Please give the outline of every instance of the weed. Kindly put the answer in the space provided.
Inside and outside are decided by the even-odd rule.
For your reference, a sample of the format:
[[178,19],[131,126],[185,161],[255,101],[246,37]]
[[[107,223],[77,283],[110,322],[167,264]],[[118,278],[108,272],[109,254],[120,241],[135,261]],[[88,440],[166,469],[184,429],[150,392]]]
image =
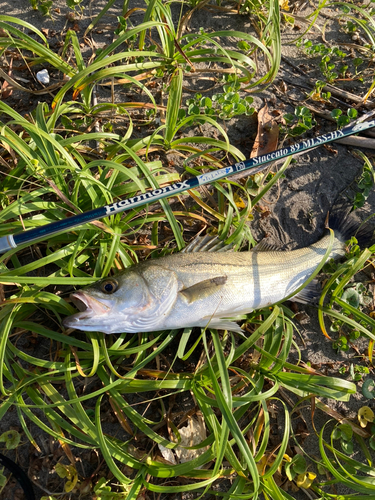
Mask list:
[[45,16],[52,17],[51,14],[51,9],[53,4],[53,0],[29,0],[29,1],[31,5],[34,10],[38,10]]
[[[363,81],[362,77],[360,75],[359,68],[363,63],[363,59],[360,57],[356,57],[348,60],[348,54],[336,46],[330,47],[323,43],[313,44],[312,40],[305,39],[304,41],[300,40],[297,44],[298,47],[302,49],[305,54],[311,57],[320,57],[319,67],[324,78],[325,76],[326,82],[333,83],[340,78],[345,79],[349,76],[354,74],[354,78]],[[320,89],[323,85],[319,81],[316,85],[316,91],[318,94]]]
[[297,454],[293,458],[287,457],[284,465],[286,476],[288,477],[289,481],[293,481],[298,475],[304,475],[306,472],[307,466],[305,458],[301,455]]
[[285,122],[288,127],[284,132],[293,137],[296,137],[301,135],[307,131],[312,129],[316,124],[311,112],[307,107],[303,106],[297,106],[295,109],[294,115],[290,113],[285,114],[283,117]]
[[369,368],[365,366],[358,365],[354,365],[352,362],[349,367],[349,370],[346,366],[342,366],[339,370],[340,375],[341,374],[345,374],[349,371],[350,376],[353,381],[358,382],[362,380],[364,375],[370,374],[369,373]]
[[[248,223],[252,208],[280,180],[291,161],[290,157],[277,173],[257,174],[245,183],[215,182],[206,199],[196,189],[191,192],[195,206],[190,208],[179,198],[85,224],[70,232],[54,235],[34,247],[32,256],[24,246],[0,257],[0,280],[6,294],[0,310],[0,391],[2,395],[0,419],[13,409],[17,413],[22,433],[12,429],[0,436],[7,449],[17,449],[25,439],[40,453],[35,428],[50,436],[50,445],[67,455],[57,460],[51,452],[51,474],[62,479],[65,496],[133,499],[148,495],[216,494],[221,487],[223,498],[256,498],[260,492],[267,498],[290,500],[290,495],[279,488],[279,479],[292,482],[295,488],[313,489],[326,498],[325,485],[310,469],[313,461],[289,450],[294,423],[283,396],[287,393],[301,404],[313,398],[318,408],[324,408],[318,398],[348,401],[360,380],[369,372],[352,362],[347,380],[323,375],[309,366],[287,361],[294,342],[294,313],[284,305],[275,305],[243,316],[244,337],[208,329],[111,336],[92,331],[81,337],[61,328],[61,317],[75,312],[63,294],[130,266],[137,260],[183,248],[192,231],[212,230],[238,250],[243,242],[249,246],[255,244]],[[51,107],[42,102],[26,117],[1,101],[0,142],[2,161],[7,167],[1,181],[0,235],[33,228],[177,181],[186,173],[194,175],[227,162],[226,154],[243,161],[244,155],[230,141],[223,126],[216,121],[253,113],[252,97],[244,97],[242,90],[261,88],[276,77],[280,61],[280,15],[278,2],[244,1],[239,8],[244,15],[251,11],[262,36],[230,30],[189,32],[183,36],[174,20],[173,5],[158,0],[146,3],[142,22],[133,26],[127,6],[118,18],[117,39],[87,62],[82,55],[77,34],[68,30],[60,55],[52,51],[42,32],[19,20],[1,16],[0,51],[17,51],[31,65],[45,63],[69,78],[55,96]],[[359,335],[369,338],[369,358],[374,337],[374,320],[364,312],[370,296],[353,278],[371,257],[371,251],[360,251],[354,240],[346,263],[331,265],[318,315],[325,334],[324,314],[333,319],[331,330],[338,334],[337,348],[348,350]],[[351,469],[370,476],[369,468],[349,458],[351,437],[359,434],[354,424],[340,423],[331,433],[331,443],[326,443],[320,431],[321,467],[356,491],[362,491],[372,483],[354,481]],[[185,419],[197,415],[203,422],[206,437],[188,451],[200,450],[191,461],[172,464],[161,457],[158,444],[172,450],[181,444],[170,438],[178,435]],[[198,93],[187,104],[187,114],[181,108],[184,78],[202,73],[216,66],[215,84],[223,87],[210,98]],[[93,87],[108,82],[142,92],[143,101],[92,103]],[[294,114],[284,116],[290,137],[301,135],[316,125],[309,109],[298,105]],[[79,452],[91,454],[93,449],[100,460],[94,464],[95,475],[88,481],[74,465]],[[358,187],[357,207],[367,198],[373,184],[373,171],[367,163]],[[154,158],[161,151],[171,151],[183,158],[183,168],[177,173]],[[197,122],[213,126],[221,138],[179,134]],[[325,59],[323,69],[330,78],[347,72],[349,68],[332,66],[332,59]],[[343,59],[345,55],[320,47],[315,52],[320,57]],[[167,98],[165,103],[157,103],[149,83],[157,84]],[[338,127],[354,117],[353,110],[344,115],[335,110]],[[136,124],[146,121],[156,128],[134,134]],[[363,382],[363,392],[373,397],[373,381],[369,378]],[[277,443],[270,430],[279,426],[281,415],[283,427]],[[48,13],[51,3],[38,1],[32,5]],[[91,24],[90,30],[113,4],[111,0]],[[315,90],[325,101],[331,97],[318,83]],[[368,409],[361,420],[367,427],[372,421]],[[27,347],[37,339],[40,343],[38,351]],[[234,50],[226,47],[228,39],[237,41]],[[100,133],[91,131],[98,120],[102,126]],[[89,144],[98,141],[101,147],[93,151]],[[368,444],[374,448],[374,428]],[[70,3],[71,8],[81,7],[78,1]],[[327,253],[317,271],[326,263]],[[32,30],[32,38],[22,30]],[[181,402],[190,408],[182,411]]]
[[365,161],[362,173],[356,185],[356,191],[353,206],[354,209],[363,207],[364,204],[371,192],[373,188],[375,180],[374,171],[371,163],[366,156],[358,152]]
[[249,116],[253,114],[255,110],[251,105],[254,99],[250,96],[241,99],[239,92],[241,83],[237,82],[236,83],[224,85],[223,89],[223,93],[214,94],[212,98],[206,97],[199,93],[197,94],[186,102],[188,115],[196,115],[203,114],[209,116],[217,117],[224,120],[228,120],[235,116],[244,115]]
[[325,88],[326,82],[319,80],[317,80],[315,84],[315,89],[309,93],[309,95],[313,100],[328,101],[330,100],[331,94],[332,93],[328,91],[324,92],[323,91],[324,86]]
[[[371,379],[365,379],[367,380],[363,383],[362,390],[363,395],[368,399],[374,399],[375,395],[375,384],[374,380],[370,378]],[[366,372],[369,373],[369,371]]]
[[343,424],[336,426],[332,433],[332,440],[339,440],[342,449],[345,453],[352,454],[354,450],[352,441],[353,433],[353,429],[347,424]]
[[80,11],[82,13],[84,8],[82,5],[83,0],[66,0],[66,5],[74,12],[78,7]]
[[[53,5],[53,0],[29,0],[31,7],[35,10],[39,10],[43,16],[52,17],[51,13],[51,9]],[[66,0],[66,5],[73,11],[79,8],[82,13],[84,7],[81,5],[83,0]]]
[[338,127],[341,128],[349,124],[351,120],[353,120],[357,118],[358,113],[356,109],[354,108],[349,108],[346,115],[344,115],[342,111],[340,109],[336,109],[330,112],[333,119],[337,122]]

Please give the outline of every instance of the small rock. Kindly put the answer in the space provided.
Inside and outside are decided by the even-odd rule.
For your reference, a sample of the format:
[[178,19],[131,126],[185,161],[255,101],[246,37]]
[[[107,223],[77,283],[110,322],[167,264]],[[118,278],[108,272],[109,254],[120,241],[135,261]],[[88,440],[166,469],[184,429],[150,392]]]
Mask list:
[[41,83],[45,85],[48,85],[50,81],[50,77],[48,72],[46,69],[42,69],[44,70],[39,71],[36,75],[37,80]]

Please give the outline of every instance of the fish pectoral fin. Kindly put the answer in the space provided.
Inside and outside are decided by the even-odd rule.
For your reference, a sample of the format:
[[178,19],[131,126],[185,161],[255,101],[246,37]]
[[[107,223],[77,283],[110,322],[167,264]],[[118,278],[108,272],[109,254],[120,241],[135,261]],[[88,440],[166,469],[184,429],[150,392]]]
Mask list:
[[227,280],[227,276],[219,276],[217,277],[201,281],[190,287],[184,289],[179,292],[187,303],[190,304],[200,299],[209,297],[218,291],[218,287],[219,287],[225,284]]

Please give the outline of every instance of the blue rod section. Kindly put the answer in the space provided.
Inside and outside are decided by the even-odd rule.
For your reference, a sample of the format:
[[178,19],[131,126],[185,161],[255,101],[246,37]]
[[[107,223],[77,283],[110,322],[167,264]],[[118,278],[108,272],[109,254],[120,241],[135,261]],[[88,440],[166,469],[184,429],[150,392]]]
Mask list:
[[17,234],[0,237],[0,254],[5,252],[22,244],[29,243],[41,238],[45,238],[49,236],[98,219],[144,205],[212,182],[246,170],[250,170],[249,175],[261,170],[265,164],[299,153],[312,149],[316,147],[375,127],[375,119],[364,121],[375,114],[372,111],[350,125],[340,130],[333,131],[311,139],[307,139],[293,145],[226,167],[212,171],[184,181],[180,181],[168,186],[143,193],[134,197],[126,199],[80,214],[33,229],[21,232]]

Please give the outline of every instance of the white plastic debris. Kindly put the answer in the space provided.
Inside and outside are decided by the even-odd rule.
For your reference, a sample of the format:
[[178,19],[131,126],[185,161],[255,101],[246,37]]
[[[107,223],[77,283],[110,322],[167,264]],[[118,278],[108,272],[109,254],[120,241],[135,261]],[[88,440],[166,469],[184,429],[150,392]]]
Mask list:
[[[161,453],[164,458],[173,464],[188,462],[198,457],[208,449],[209,446],[197,449],[186,449],[186,447],[191,447],[197,445],[206,439],[206,428],[202,416],[198,415],[198,420],[193,418],[189,419],[188,425],[179,429],[181,440],[178,447],[177,447],[172,450],[161,445],[158,445]],[[176,438],[172,435],[172,442],[177,442]]]
[[42,69],[44,70],[39,71],[36,75],[37,80],[41,83],[45,85],[49,84],[50,82],[50,77],[48,72],[46,69]]

